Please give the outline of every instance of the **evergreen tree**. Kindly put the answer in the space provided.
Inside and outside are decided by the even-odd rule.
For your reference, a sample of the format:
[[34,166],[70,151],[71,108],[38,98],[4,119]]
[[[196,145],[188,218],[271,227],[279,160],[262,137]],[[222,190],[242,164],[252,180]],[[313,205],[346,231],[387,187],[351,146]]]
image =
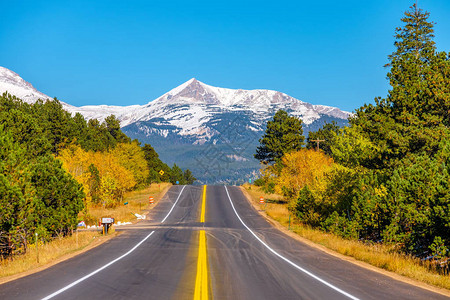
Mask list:
[[4,129],[4,125],[0,125],[0,255],[4,257],[17,253],[26,252],[28,242],[31,240],[34,231],[36,218],[35,195],[35,191],[30,182],[29,160],[24,159],[27,150],[13,141],[12,134]]
[[129,143],[131,142],[130,138],[125,135],[121,130],[120,125],[120,120],[119,120],[114,116],[116,115],[109,115],[105,120],[106,127],[111,136],[119,143]]
[[172,184],[176,184],[177,180],[179,184],[185,184],[184,175],[183,177],[183,172],[174,162],[174,164],[171,169],[170,176],[170,181]]
[[38,208],[38,224],[42,227],[46,229],[47,237],[52,236],[64,236],[70,233],[72,229],[76,228],[78,213],[84,208],[83,200],[84,196],[83,187],[75,179],[62,168],[62,163],[54,158],[50,155],[38,158],[36,163],[31,167],[31,183],[36,191],[37,204]]
[[[171,170],[169,166],[161,161],[158,154],[150,144],[145,144],[142,148],[144,153],[144,157],[147,162],[149,169],[149,173],[148,182],[150,183],[154,182],[169,181],[170,177]],[[164,173],[162,176],[159,171],[163,171]]]
[[351,119],[351,124],[359,125],[364,133],[380,147],[380,153],[372,158],[371,164],[383,169],[390,169],[394,167],[409,153],[419,153],[424,151],[432,155],[437,152],[440,141],[449,136],[446,129],[450,124],[449,120],[450,102],[450,62],[446,53],[436,53],[435,43],[433,41],[433,23],[428,22],[429,13],[424,12],[413,5],[401,20],[405,23],[403,27],[397,29],[395,45],[397,49],[389,57],[388,66],[390,70],[387,76],[392,87],[386,99],[375,98],[376,105],[367,105],[358,110],[355,118]]
[[304,140],[302,122],[299,118],[293,116],[289,116],[287,112],[280,109],[274,116],[272,120],[267,122],[267,127],[265,133],[259,141],[261,145],[257,147],[256,153],[254,157],[264,164],[272,163],[278,161],[284,154],[294,150],[300,150],[304,144]]
[[191,171],[188,169],[185,170],[183,175],[185,184],[191,185],[192,184],[197,180],[193,175]]

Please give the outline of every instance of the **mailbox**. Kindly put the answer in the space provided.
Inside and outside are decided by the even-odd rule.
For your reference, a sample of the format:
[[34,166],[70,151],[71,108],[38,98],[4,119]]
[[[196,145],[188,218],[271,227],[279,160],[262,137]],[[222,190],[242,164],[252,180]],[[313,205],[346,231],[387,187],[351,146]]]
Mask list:
[[107,234],[110,228],[114,222],[114,218],[106,217],[105,217],[101,219],[101,223],[103,227],[103,234]]

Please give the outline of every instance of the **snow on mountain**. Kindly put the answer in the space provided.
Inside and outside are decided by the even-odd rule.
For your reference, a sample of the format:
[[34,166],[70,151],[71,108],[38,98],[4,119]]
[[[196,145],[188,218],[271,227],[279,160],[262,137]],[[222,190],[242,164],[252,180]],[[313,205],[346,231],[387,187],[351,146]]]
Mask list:
[[163,119],[166,125],[170,125],[174,127],[173,131],[180,135],[196,135],[205,139],[211,138],[215,131],[206,125],[216,116],[227,112],[231,113],[240,111],[252,114],[250,130],[258,131],[262,130],[265,123],[279,109],[284,109],[301,118],[306,126],[325,115],[340,119],[347,119],[351,113],[342,111],[337,108],[319,105],[314,105],[298,100],[283,93],[271,90],[253,90],[231,89],[209,86],[193,78],[156,99],[140,107],[131,108],[125,113],[118,116],[124,127],[135,122],[148,122],[155,119]]
[[[28,103],[33,103],[40,99],[44,100],[52,98],[34,88],[33,85],[23,79],[16,73],[6,68],[0,66],[0,93],[2,94],[6,92],[19,98]],[[72,106],[66,103],[62,102],[61,103],[65,109],[69,110]]]
[[[339,119],[347,119],[351,114],[334,107],[319,105],[313,105],[299,100],[280,92],[271,90],[253,90],[231,89],[210,86],[193,78],[145,105],[120,106],[94,105],[76,107],[62,102],[63,106],[69,111],[74,114],[78,112],[88,119],[94,118],[103,121],[107,116],[114,114],[121,122],[122,128],[137,122],[149,122],[156,126],[165,126],[165,135],[167,130],[182,136],[190,136],[195,135],[201,141],[205,141],[213,137],[215,133],[215,129],[207,124],[213,120],[218,123],[217,116],[226,113],[247,112],[250,116],[249,124],[245,128],[255,131],[261,131],[266,121],[279,109],[287,110],[290,114],[300,117],[305,125],[309,125],[323,116],[327,116]],[[6,91],[29,103],[33,103],[38,99],[50,99],[52,98],[36,90],[33,86],[11,70],[0,66],[0,92],[2,93]],[[146,130],[150,132],[155,132],[155,130]]]

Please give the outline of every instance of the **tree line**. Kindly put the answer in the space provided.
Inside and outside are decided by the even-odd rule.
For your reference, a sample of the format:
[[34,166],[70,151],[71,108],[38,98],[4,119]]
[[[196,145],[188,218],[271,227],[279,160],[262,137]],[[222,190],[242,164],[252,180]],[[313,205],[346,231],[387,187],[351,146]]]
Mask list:
[[[413,5],[402,18],[403,26],[396,29],[395,44],[396,50],[388,56],[387,73],[391,88],[385,98],[376,98],[375,103],[361,106],[349,120],[349,126],[341,128],[332,123],[315,132],[311,132],[305,144],[300,120],[280,110],[268,124],[265,134],[261,139],[255,157],[263,163],[262,177],[256,182],[267,190],[283,194],[289,202],[289,209],[301,222],[347,238],[358,239],[368,242],[391,244],[400,251],[423,258],[432,257],[448,263],[450,240],[450,59],[449,53],[437,51],[434,41],[433,23],[428,20],[430,14]],[[325,141],[320,143],[320,151],[314,151],[317,139]]]
[[33,104],[29,104],[5,92],[0,98],[0,256],[5,257],[26,252],[29,244],[33,242],[35,233],[43,240],[70,234],[77,224],[80,211],[96,206],[113,207],[121,203],[125,192],[142,188],[150,183],[163,181],[184,184],[192,184],[196,179],[189,170],[182,171],[175,163],[171,168],[161,161],[152,146],[148,144],[141,146],[137,140],[133,141],[120,130],[120,121],[112,114],[101,123],[95,119],[87,121],[78,113],[73,116],[65,110],[57,99],[44,101],[40,100]]

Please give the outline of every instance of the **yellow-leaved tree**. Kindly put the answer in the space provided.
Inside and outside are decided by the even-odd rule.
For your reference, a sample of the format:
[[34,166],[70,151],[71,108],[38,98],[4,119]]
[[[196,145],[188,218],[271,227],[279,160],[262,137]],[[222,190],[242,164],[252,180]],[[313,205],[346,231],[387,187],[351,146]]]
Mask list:
[[[123,200],[124,193],[131,190],[135,187],[136,183],[132,172],[121,165],[119,158],[110,152],[95,152],[91,154],[93,159],[93,163],[99,171],[100,177],[102,182],[99,197],[99,202],[107,206],[114,206]],[[114,202],[109,198],[113,196]],[[108,177],[107,181],[104,177]]]
[[[120,150],[107,152],[100,152],[86,151],[77,145],[73,145],[61,150],[58,157],[63,163],[63,167],[74,176],[77,181],[82,184],[86,195],[85,202],[85,207],[99,204],[111,207],[116,205],[122,201],[124,193],[135,188],[139,180],[143,181],[148,175],[148,169],[145,161],[140,160],[144,153],[138,154],[136,149],[137,143],[132,146],[119,144]],[[144,167],[138,166],[133,166],[140,163]]]
[[144,153],[139,145],[137,141],[134,141],[130,143],[122,143],[118,144],[114,150],[112,150],[112,154],[116,157],[121,165],[132,173],[137,186],[137,187],[141,187],[145,185],[147,181],[149,174],[149,170],[147,161],[145,160]]
[[321,151],[317,151],[310,149],[302,149],[302,150],[291,152],[284,155],[281,160],[281,167],[278,171],[278,175],[276,178],[275,192],[285,195],[289,200],[297,200],[301,190],[306,186],[316,195],[321,199],[323,193],[326,189],[328,181],[326,175],[328,171],[330,171],[334,163],[332,158],[329,157]]

